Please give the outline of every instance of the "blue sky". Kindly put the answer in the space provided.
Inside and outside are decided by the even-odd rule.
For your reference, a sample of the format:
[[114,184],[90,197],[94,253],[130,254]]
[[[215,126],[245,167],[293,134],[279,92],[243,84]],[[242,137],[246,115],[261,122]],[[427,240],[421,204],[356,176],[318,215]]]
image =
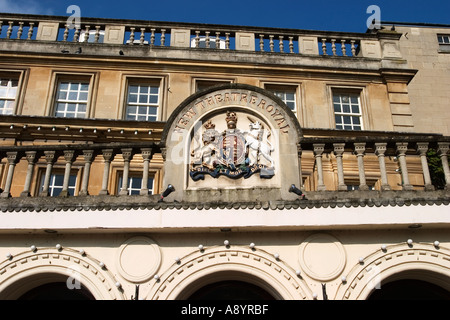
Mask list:
[[74,0],[0,0],[0,12],[10,12],[69,16],[66,11],[69,5],[79,5],[82,17],[94,17],[183,22],[224,24],[248,26],[273,27],[335,31],[366,32],[366,23],[371,14],[366,12],[369,5],[376,5],[380,8],[381,20],[391,21],[450,24],[450,0],[412,0],[408,1],[388,0],[342,0],[338,1],[270,0],[227,0],[223,1],[205,0],[173,0],[169,1],[157,0],[112,1]]

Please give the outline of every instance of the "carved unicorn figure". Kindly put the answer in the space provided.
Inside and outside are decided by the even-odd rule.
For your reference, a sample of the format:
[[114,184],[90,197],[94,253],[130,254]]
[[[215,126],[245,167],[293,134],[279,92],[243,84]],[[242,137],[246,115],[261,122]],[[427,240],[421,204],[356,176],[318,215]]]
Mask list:
[[246,136],[246,142],[245,147],[249,146],[249,165],[252,165],[258,163],[260,159],[260,155],[270,162],[270,167],[274,167],[274,161],[270,154],[274,149],[268,140],[269,132],[265,130],[259,121],[253,122],[249,125],[250,129]]

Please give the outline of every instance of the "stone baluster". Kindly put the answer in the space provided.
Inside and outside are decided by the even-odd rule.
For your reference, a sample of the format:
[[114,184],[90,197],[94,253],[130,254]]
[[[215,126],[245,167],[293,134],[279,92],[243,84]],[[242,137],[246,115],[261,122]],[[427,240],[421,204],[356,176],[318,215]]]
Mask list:
[[334,153],[336,157],[337,166],[338,184],[338,190],[342,191],[346,191],[347,187],[344,180],[343,159],[343,154],[345,150],[345,143],[333,143],[334,149]]
[[10,39],[11,37],[11,36],[13,29],[13,23],[14,23],[13,21],[9,21],[8,23],[9,25],[7,30],[6,39]]
[[430,145],[426,142],[418,142],[416,146],[417,146],[417,151],[420,155],[423,174],[424,180],[424,189],[428,191],[431,191],[435,189],[432,183],[428,165],[427,157],[427,153],[429,146]]
[[327,51],[326,42],[327,39],[325,38],[323,38],[321,39],[322,43],[322,47],[323,55],[326,56],[328,55]]
[[341,51],[343,56],[347,56],[346,48],[345,43],[346,41],[347,40],[343,39],[341,41]]
[[75,28],[74,39],[73,37],[73,42],[77,42],[79,41],[80,29],[81,28]]
[[284,44],[283,42],[284,36],[279,36],[279,49],[280,53],[283,53],[284,51]]
[[133,155],[132,150],[132,148],[124,148],[126,149],[122,149],[122,155],[124,162],[123,172],[122,183],[122,187],[119,193],[119,195],[128,195],[128,182],[130,163]]
[[90,27],[91,26],[87,25],[85,27],[84,43],[87,43],[89,39],[89,35]]
[[450,191],[450,171],[448,161],[448,156],[447,156],[449,149],[449,142],[439,142],[438,145],[438,153],[441,159],[446,183],[445,189]]
[[198,31],[195,31],[195,48],[199,48],[200,38],[200,31],[196,30]]
[[140,28],[141,32],[140,36],[140,40],[139,45],[144,45],[145,37],[145,28]]
[[387,149],[387,143],[375,143],[375,154],[377,155],[379,163],[380,168],[381,180],[381,190],[391,190],[390,186],[388,183],[387,173],[386,169],[385,158],[385,153]]
[[130,32],[129,43],[130,45],[134,45],[135,35],[135,27],[130,27]]
[[323,144],[313,144],[314,153],[318,175],[318,184],[317,189],[318,191],[322,191],[326,190],[326,188],[324,182],[323,175],[322,156],[324,149],[325,145]]
[[[29,24],[29,28],[27,36],[27,40],[31,40],[34,32],[34,27],[35,23],[34,22],[30,22]],[[1,25],[0,27],[1,29]]]
[[259,37],[260,38],[259,43],[260,51],[263,52],[264,52],[264,35],[262,34],[260,34]]
[[412,190],[413,186],[410,184],[409,179],[407,168],[406,159],[406,154],[408,147],[408,143],[402,142],[398,142],[396,143],[397,149],[397,154],[398,160],[400,164],[400,168],[402,177],[402,181],[403,189],[406,190]]
[[36,151],[26,151],[25,153],[28,164],[25,182],[24,187],[24,189],[21,194],[21,197],[27,197],[31,196],[30,192],[30,188],[33,174],[34,170],[35,164],[38,158],[36,157],[37,153]]
[[216,36],[215,43],[215,47],[216,49],[220,49],[220,32],[215,32]]
[[332,52],[333,56],[336,56],[337,55],[336,44],[336,39],[331,39],[332,47]]
[[22,34],[23,32],[23,28],[24,22],[19,22],[19,28],[17,34],[16,39],[21,39]]
[[141,151],[143,159],[143,169],[141,186],[140,195],[148,195],[149,193],[148,183],[149,173],[149,163],[152,157],[152,149],[150,148],[141,148]]
[[90,170],[92,162],[95,159],[94,150],[83,150],[83,155],[85,163],[83,174],[81,189],[79,193],[80,196],[85,196],[89,195],[88,189],[89,181]]
[[54,164],[57,159],[57,156],[55,151],[44,151],[44,154],[46,159],[47,167],[46,165],[46,170],[44,178],[43,188],[39,195],[42,196],[49,196],[49,185],[53,167]]
[[100,29],[101,27],[99,26],[94,27],[96,28],[94,43],[99,43],[100,35]]
[[363,190],[368,190],[369,188],[366,182],[365,170],[364,165],[364,161],[365,147],[366,143],[362,142],[364,143],[354,143],[354,150],[357,157],[359,176],[360,182],[359,189],[365,191]]
[[352,56],[355,57],[356,55],[356,48],[355,44],[356,42],[355,40],[351,40],[351,48]]
[[289,38],[289,53],[294,53],[294,49],[293,38],[291,35]]
[[210,48],[210,35],[209,37],[210,32],[208,31],[206,31],[205,34],[205,48]]
[[76,155],[75,150],[65,150],[64,153],[64,158],[66,162],[65,167],[63,182],[63,184],[61,192],[59,196],[61,197],[65,197],[69,196],[69,183],[71,170],[74,159],[75,161]]
[[4,198],[11,197],[10,190],[11,192],[12,181],[14,173],[14,170],[17,163],[20,159],[19,153],[16,151],[12,152],[6,152],[8,164],[8,169],[6,181],[4,190],[3,191],[0,195],[0,196]]
[[274,35],[269,35],[269,42],[270,52],[274,52],[274,40],[273,42]]
[[69,33],[69,25],[67,24],[65,24],[65,28],[63,36],[63,42],[67,42],[68,37]]
[[104,169],[102,183],[102,188],[99,193],[99,195],[107,195],[109,194],[108,190],[108,186],[110,167],[111,161],[112,161],[114,157],[114,153],[113,149],[104,149],[103,148],[102,153],[104,160]]
[[151,28],[150,44],[152,46],[154,46],[155,42],[155,34],[156,30],[155,28]]
[[226,37],[225,42],[225,49],[230,49],[230,41],[229,36],[230,38],[230,33],[225,33]]
[[160,44],[161,46],[165,46],[165,37],[166,29],[161,29],[161,33]]

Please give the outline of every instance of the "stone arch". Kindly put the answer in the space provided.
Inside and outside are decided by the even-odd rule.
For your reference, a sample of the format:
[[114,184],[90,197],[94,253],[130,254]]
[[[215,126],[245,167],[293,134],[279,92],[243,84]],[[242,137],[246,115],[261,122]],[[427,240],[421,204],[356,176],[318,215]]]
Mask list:
[[[186,98],[171,114],[165,125],[161,138],[161,145],[166,147],[167,140],[174,123],[181,114],[193,103],[201,99],[202,97],[207,96],[216,91],[229,89],[246,90],[260,94],[275,102],[291,119],[297,120],[295,115],[289,107],[278,97],[271,92],[262,88],[245,84],[231,83],[214,86],[208,88],[197,92]],[[297,137],[303,137],[302,129],[298,121],[293,121],[293,124]]]
[[149,292],[146,299],[159,300],[184,300],[201,287],[219,281],[230,280],[243,281],[258,286],[266,291],[276,299],[297,300],[311,299],[312,295],[305,283],[297,276],[293,270],[282,262],[266,252],[242,247],[226,249],[219,247],[212,247],[189,255],[180,259],[180,262],[175,264],[162,275]]
[[367,299],[374,290],[384,281],[392,281],[409,278],[426,281],[440,286],[449,291],[450,291],[450,280],[448,275],[450,274],[450,251],[444,248],[438,248],[429,244],[420,243],[411,246],[404,244],[389,246],[384,250],[380,250],[368,256],[358,265],[351,270],[337,291],[336,295],[336,299],[343,300],[362,300]]
[[64,282],[71,277],[70,281],[74,281],[78,280],[85,289],[89,291],[96,300],[110,300],[123,299],[124,296],[121,288],[117,286],[113,275],[105,268],[99,265],[98,261],[86,254],[69,248],[64,248],[59,250],[55,248],[40,248],[33,251],[28,251],[22,252],[5,261],[0,264],[0,299],[7,300],[12,300],[17,299],[25,293],[32,289],[41,285],[53,282]]
[[[227,84],[209,88],[194,94],[181,103],[171,115],[164,128],[161,140],[163,151],[165,173],[164,178],[164,185],[173,185],[175,190],[169,197],[174,201],[195,202],[205,198],[215,201],[234,201],[242,195],[242,190],[251,190],[253,199],[263,198],[267,200],[296,200],[296,196],[289,192],[289,187],[293,184],[299,186],[301,181],[300,173],[294,169],[299,160],[298,147],[302,134],[298,120],[291,110],[277,97],[264,89],[244,84]],[[237,161],[230,171],[227,164],[222,163],[224,170],[216,170],[221,166],[200,166],[198,171],[192,169],[192,152],[198,149],[201,155],[213,153],[216,160],[222,161],[225,153],[218,149],[227,144],[224,136],[228,136],[230,131],[225,124],[229,123],[226,116],[228,112],[236,113],[238,119],[236,128],[238,132],[232,139],[241,143],[233,150],[246,153],[246,163]],[[212,119],[219,129],[215,133],[217,145],[207,144],[202,139],[206,129],[205,123]],[[266,124],[261,128],[249,127],[250,123],[258,122]],[[194,132],[198,132],[197,139],[197,148],[195,150],[193,140]],[[253,133],[256,137],[260,133],[259,140],[251,140]],[[191,174],[199,174],[200,179],[193,178]],[[256,177],[256,172],[264,172]],[[258,153],[257,162],[251,160],[256,158]],[[241,166],[245,169],[234,169]],[[268,159],[269,163],[261,163]],[[255,118],[249,122],[250,117]],[[214,151],[208,150],[215,147]],[[266,140],[269,136],[271,141]]]

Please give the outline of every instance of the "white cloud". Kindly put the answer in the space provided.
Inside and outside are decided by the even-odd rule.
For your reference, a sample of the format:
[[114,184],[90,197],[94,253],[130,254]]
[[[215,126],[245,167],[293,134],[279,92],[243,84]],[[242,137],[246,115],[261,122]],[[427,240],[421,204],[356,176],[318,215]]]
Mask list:
[[0,12],[7,13],[11,13],[34,14],[38,14],[51,15],[53,14],[53,10],[49,8],[43,7],[38,1],[34,0],[22,0],[18,1],[14,0],[0,0]]

